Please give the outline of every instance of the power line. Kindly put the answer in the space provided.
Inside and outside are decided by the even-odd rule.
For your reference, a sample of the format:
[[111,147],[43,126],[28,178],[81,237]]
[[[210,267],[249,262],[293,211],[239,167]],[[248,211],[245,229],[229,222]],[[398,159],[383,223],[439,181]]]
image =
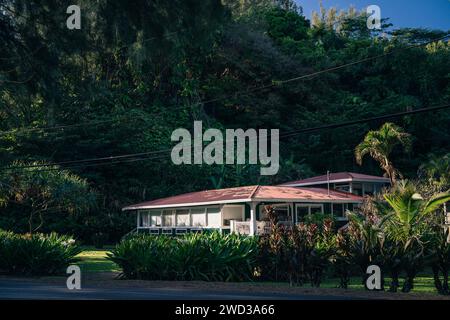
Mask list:
[[[59,125],[51,127],[45,127],[23,128],[19,128],[7,131],[2,131],[0,132],[0,136],[2,135],[13,134],[17,133],[19,131],[31,132],[38,131],[45,131],[52,130],[67,129],[79,127],[83,127],[88,125],[92,126],[96,126],[99,125],[118,121],[118,119],[111,119],[107,120],[103,120],[95,121],[87,123],[81,123],[66,125]],[[125,119],[126,121],[127,117],[122,117],[124,121]]]
[[[396,52],[417,47],[420,47],[434,42],[442,40],[450,36],[450,34],[425,42],[411,45],[393,50],[382,54],[362,59],[341,65],[329,68],[300,76],[278,81],[272,80],[272,83],[258,87],[245,90],[241,90],[229,95],[224,96],[201,101],[190,105],[190,106],[194,106],[216,102],[230,98],[236,97],[240,95],[244,95],[263,90],[275,87],[297,81],[317,76],[326,73],[339,70],[347,67],[366,62],[388,56]],[[116,122],[122,120],[118,119],[111,119],[102,121],[80,123],[76,124],[62,125],[51,127],[23,128],[0,132],[0,136],[2,135],[13,134],[17,133],[17,130],[24,131],[56,130],[68,128],[91,126],[96,126],[100,124]],[[136,119],[136,117],[129,117],[125,116],[124,119]],[[172,105],[168,107],[181,107],[177,105]],[[155,115],[161,114],[159,112]]]
[[325,129],[333,129],[363,123],[374,121],[383,120],[401,117],[409,115],[413,115],[423,113],[442,110],[450,108],[450,104],[443,105],[432,107],[419,109],[391,114],[356,120],[333,124],[308,128],[296,130],[279,136],[282,138],[293,136],[302,133],[317,131]]
[[[84,162],[111,161],[118,159],[124,159],[148,155],[158,154],[170,151],[171,149],[166,149],[154,151],[145,152],[128,154],[113,156],[93,158],[82,159],[78,160],[73,160],[54,163],[42,164],[37,164],[22,166],[18,166],[18,168],[24,168],[47,167],[65,165],[79,164]],[[4,169],[8,169],[11,167],[5,167]]]
[[[61,162],[50,164],[33,165],[25,166],[7,167],[1,168],[4,170],[15,170],[29,169],[37,167],[54,167],[56,168],[33,170],[33,172],[58,170],[99,166],[108,165],[114,165],[124,163],[159,159],[168,156],[172,149],[173,148],[160,150],[141,153],[139,153],[107,157],[76,160]],[[357,124],[389,119],[418,114],[442,110],[450,108],[450,104],[431,107],[384,115],[362,119],[313,127],[296,130],[280,135],[280,139],[287,138],[304,133],[328,129],[332,129],[355,125]],[[129,159],[127,158],[137,157],[143,155],[155,155],[150,157]],[[104,161],[99,163],[93,163],[81,164],[84,162],[92,162],[95,161]],[[67,165],[65,164],[70,164],[70,166],[59,168],[54,166]],[[119,161],[109,162],[118,159]],[[227,140],[224,141],[226,144]],[[107,160],[108,162],[103,162]]]
[[[86,164],[78,164],[67,166],[62,167],[58,167],[59,163],[53,164],[46,164],[29,166],[7,167],[3,169],[9,170],[7,169],[12,169],[12,172],[22,172],[27,170],[25,169],[30,169],[43,167],[47,167],[49,168],[33,170],[31,171],[34,172],[59,171],[63,170],[82,168],[109,165],[114,165],[148,160],[161,159],[167,156],[167,154],[157,156],[153,156],[141,158],[130,159],[126,159],[113,162],[88,163]],[[162,152],[167,150],[159,150]],[[15,170],[19,168],[21,170]]]

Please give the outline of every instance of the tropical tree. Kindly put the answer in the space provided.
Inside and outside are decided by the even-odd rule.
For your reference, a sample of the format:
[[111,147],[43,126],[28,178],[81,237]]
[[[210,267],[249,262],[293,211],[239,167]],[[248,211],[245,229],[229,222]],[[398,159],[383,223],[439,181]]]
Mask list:
[[428,155],[427,161],[420,166],[418,175],[427,181],[438,191],[444,191],[450,188],[450,153],[448,153],[443,156],[439,156],[435,154]]
[[[0,179],[0,192],[3,206],[7,206],[11,204],[15,204],[24,208],[29,212],[28,224],[30,233],[35,232],[44,225],[44,214],[50,212],[66,212],[73,213],[87,210],[95,204],[95,195],[90,189],[87,181],[71,173],[56,166],[46,166],[40,162],[27,163],[15,162],[10,170],[7,169],[3,171],[3,175]],[[37,216],[38,218],[38,226],[34,225]],[[16,167],[24,167],[19,169]]]
[[436,194],[425,200],[417,191],[416,185],[407,181],[401,181],[388,193],[384,195],[385,203],[378,203],[379,212],[381,216],[381,220],[380,225],[393,247],[399,249],[394,252],[401,264],[406,274],[405,282],[402,291],[409,292],[413,287],[413,281],[419,271],[423,268],[425,261],[425,247],[428,237],[431,232],[431,222],[438,209],[446,202],[450,200],[450,192]]
[[[420,166],[418,172],[418,176],[423,180],[422,187],[421,191],[426,194],[430,194],[450,190],[450,153],[448,153],[443,156],[437,156],[436,154],[432,154],[428,155],[428,160]],[[446,222],[445,221],[449,221],[450,218],[447,207],[447,203],[444,203],[443,208],[443,217],[444,221],[437,221],[439,225]],[[448,226],[446,226],[446,230],[450,230]]]
[[392,123],[386,123],[378,130],[368,132],[363,140],[355,149],[356,162],[361,165],[364,156],[368,154],[379,163],[380,167],[385,171],[385,175],[390,179],[391,185],[394,185],[397,179],[399,173],[395,168],[389,158],[395,146],[402,145],[405,149],[409,149],[411,143],[409,134],[404,132],[402,128]]

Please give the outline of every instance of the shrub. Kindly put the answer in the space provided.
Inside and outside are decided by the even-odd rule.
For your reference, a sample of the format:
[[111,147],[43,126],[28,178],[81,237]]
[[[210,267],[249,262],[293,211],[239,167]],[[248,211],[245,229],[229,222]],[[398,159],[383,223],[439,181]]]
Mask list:
[[251,280],[254,271],[257,253],[257,245],[258,239],[254,237],[245,237],[234,234],[224,235],[217,232],[206,234],[189,234],[179,237],[154,236],[141,234],[122,240],[108,255],[109,259],[120,266],[124,277],[130,279],[163,280],[192,280],[215,281],[238,281]]
[[443,231],[439,225],[434,228],[434,232],[431,236],[430,240],[427,244],[427,254],[428,262],[432,270],[433,274],[435,287],[438,292],[443,295],[450,295],[449,281],[450,259],[450,242],[448,241],[449,237],[450,229],[447,228]]
[[362,278],[362,283],[366,288],[366,283],[368,276],[366,272],[368,267],[373,264],[381,266],[382,265],[381,254],[382,230],[379,225],[379,221],[373,216],[368,215],[364,216],[356,214],[349,215],[350,221],[346,231],[348,233],[350,254],[352,263],[358,268]]
[[326,219],[319,225],[312,223],[302,223],[292,226],[283,226],[278,224],[276,216],[271,206],[266,206],[265,209],[271,222],[271,230],[269,234],[261,237],[259,243],[259,252],[258,261],[261,280],[289,281],[290,285],[303,285],[308,279],[312,286],[319,287],[323,277],[326,272],[331,265],[335,251],[335,236],[333,228],[333,221]]
[[91,238],[92,244],[98,249],[102,249],[108,240],[108,235],[102,232],[97,232],[93,234]]
[[42,234],[26,234],[22,235],[4,231],[0,231],[0,271],[9,274],[34,275],[52,275],[64,273],[65,268],[78,260],[74,257],[82,251],[71,237],[54,233],[46,235]]
[[352,253],[351,248],[351,239],[349,233],[341,229],[334,238],[334,251],[333,261],[334,273],[338,276],[340,280],[339,287],[342,288],[347,289],[353,269]]

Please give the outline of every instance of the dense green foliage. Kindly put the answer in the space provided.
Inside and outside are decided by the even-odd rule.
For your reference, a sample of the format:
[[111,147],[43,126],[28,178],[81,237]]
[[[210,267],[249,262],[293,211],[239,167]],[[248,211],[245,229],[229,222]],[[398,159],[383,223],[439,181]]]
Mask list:
[[0,273],[20,275],[53,275],[64,274],[68,266],[78,261],[75,256],[82,251],[80,247],[76,245],[74,240],[70,237],[56,234],[54,233],[46,235],[42,234],[26,234],[22,235],[0,230]]
[[250,280],[255,266],[257,251],[257,239],[252,237],[244,237],[233,234],[223,235],[217,232],[202,234],[190,234],[179,237],[153,236],[140,234],[121,241],[108,257],[121,268],[123,276],[129,279],[165,280],[192,280],[215,281],[241,281]]
[[[415,29],[384,30],[373,33],[366,28],[364,15],[352,10],[340,15],[332,10],[315,15],[312,22],[304,17],[299,6],[294,6],[292,1],[246,1],[192,0],[158,1],[142,0],[131,2],[122,0],[78,1],[82,11],[82,30],[68,30],[65,25],[67,1],[0,0],[0,74],[0,147],[1,185],[28,175],[28,170],[3,170],[8,165],[58,162],[163,150],[171,148],[170,135],[175,128],[191,128],[194,120],[202,120],[206,126],[221,128],[279,128],[281,134],[295,130],[447,103],[450,99],[450,54],[448,41],[411,48],[406,47],[440,37],[447,32]],[[261,178],[258,167],[245,165],[205,166],[176,166],[171,163],[168,152],[129,158],[127,162],[105,160],[76,165],[65,164],[60,166],[85,182],[97,196],[93,206],[82,206],[76,211],[61,207],[45,210],[40,231],[70,233],[87,242],[93,242],[92,234],[107,235],[107,241],[116,241],[133,227],[134,216],[119,211],[126,204],[197,190],[261,183],[277,183],[332,171],[362,171],[369,174],[382,174],[376,161],[368,160],[360,168],[353,156],[354,149],[368,131],[380,127],[377,121],[338,129],[314,131],[280,140],[281,169],[277,176]],[[413,138],[410,155],[392,149],[390,161],[408,178],[414,176],[418,168],[431,154],[441,156],[449,152],[450,130],[450,112],[442,111],[395,119]],[[16,203],[13,197],[0,196],[6,205],[0,210],[0,226],[19,232],[29,231],[30,208],[27,203]],[[393,52],[388,56],[284,84],[281,81],[388,52]],[[41,224],[39,217],[35,218],[35,227]]]
[[[29,213],[28,224],[30,233],[38,230],[44,223],[44,214],[48,212],[63,212],[72,213],[85,212],[91,207],[95,205],[95,196],[89,189],[88,183],[83,179],[65,170],[55,167],[44,167],[39,163],[31,163],[28,168],[19,173],[7,170],[0,173],[0,194],[3,198],[0,204],[7,205],[15,205],[21,207],[27,213]],[[4,223],[3,227],[8,228],[12,228],[15,224],[25,222],[17,218],[11,221],[12,225]],[[34,222],[38,219],[39,223]]]

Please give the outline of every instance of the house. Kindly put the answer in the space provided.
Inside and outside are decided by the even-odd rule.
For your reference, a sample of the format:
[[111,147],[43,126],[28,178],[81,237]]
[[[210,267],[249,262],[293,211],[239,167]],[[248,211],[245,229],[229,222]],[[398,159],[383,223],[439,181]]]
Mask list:
[[390,182],[388,178],[357,173],[349,172],[341,172],[337,173],[331,173],[328,175],[317,176],[301,180],[284,183],[280,186],[299,187],[314,187],[319,188],[332,189],[352,193],[359,196],[372,195],[375,193],[379,192],[385,187],[389,186]]
[[235,232],[253,235],[265,232],[268,226],[264,206],[269,204],[273,206],[280,223],[289,224],[298,223],[308,215],[319,213],[331,214],[339,220],[346,220],[346,209],[351,210],[363,201],[363,197],[347,192],[311,187],[271,186],[245,186],[225,189],[209,190],[189,193],[136,204],[125,207],[122,211],[129,211],[136,212],[137,220],[137,231],[155,234],[165,234],[170,235],[201,231],[205,229],[215,229],[224,232]]

